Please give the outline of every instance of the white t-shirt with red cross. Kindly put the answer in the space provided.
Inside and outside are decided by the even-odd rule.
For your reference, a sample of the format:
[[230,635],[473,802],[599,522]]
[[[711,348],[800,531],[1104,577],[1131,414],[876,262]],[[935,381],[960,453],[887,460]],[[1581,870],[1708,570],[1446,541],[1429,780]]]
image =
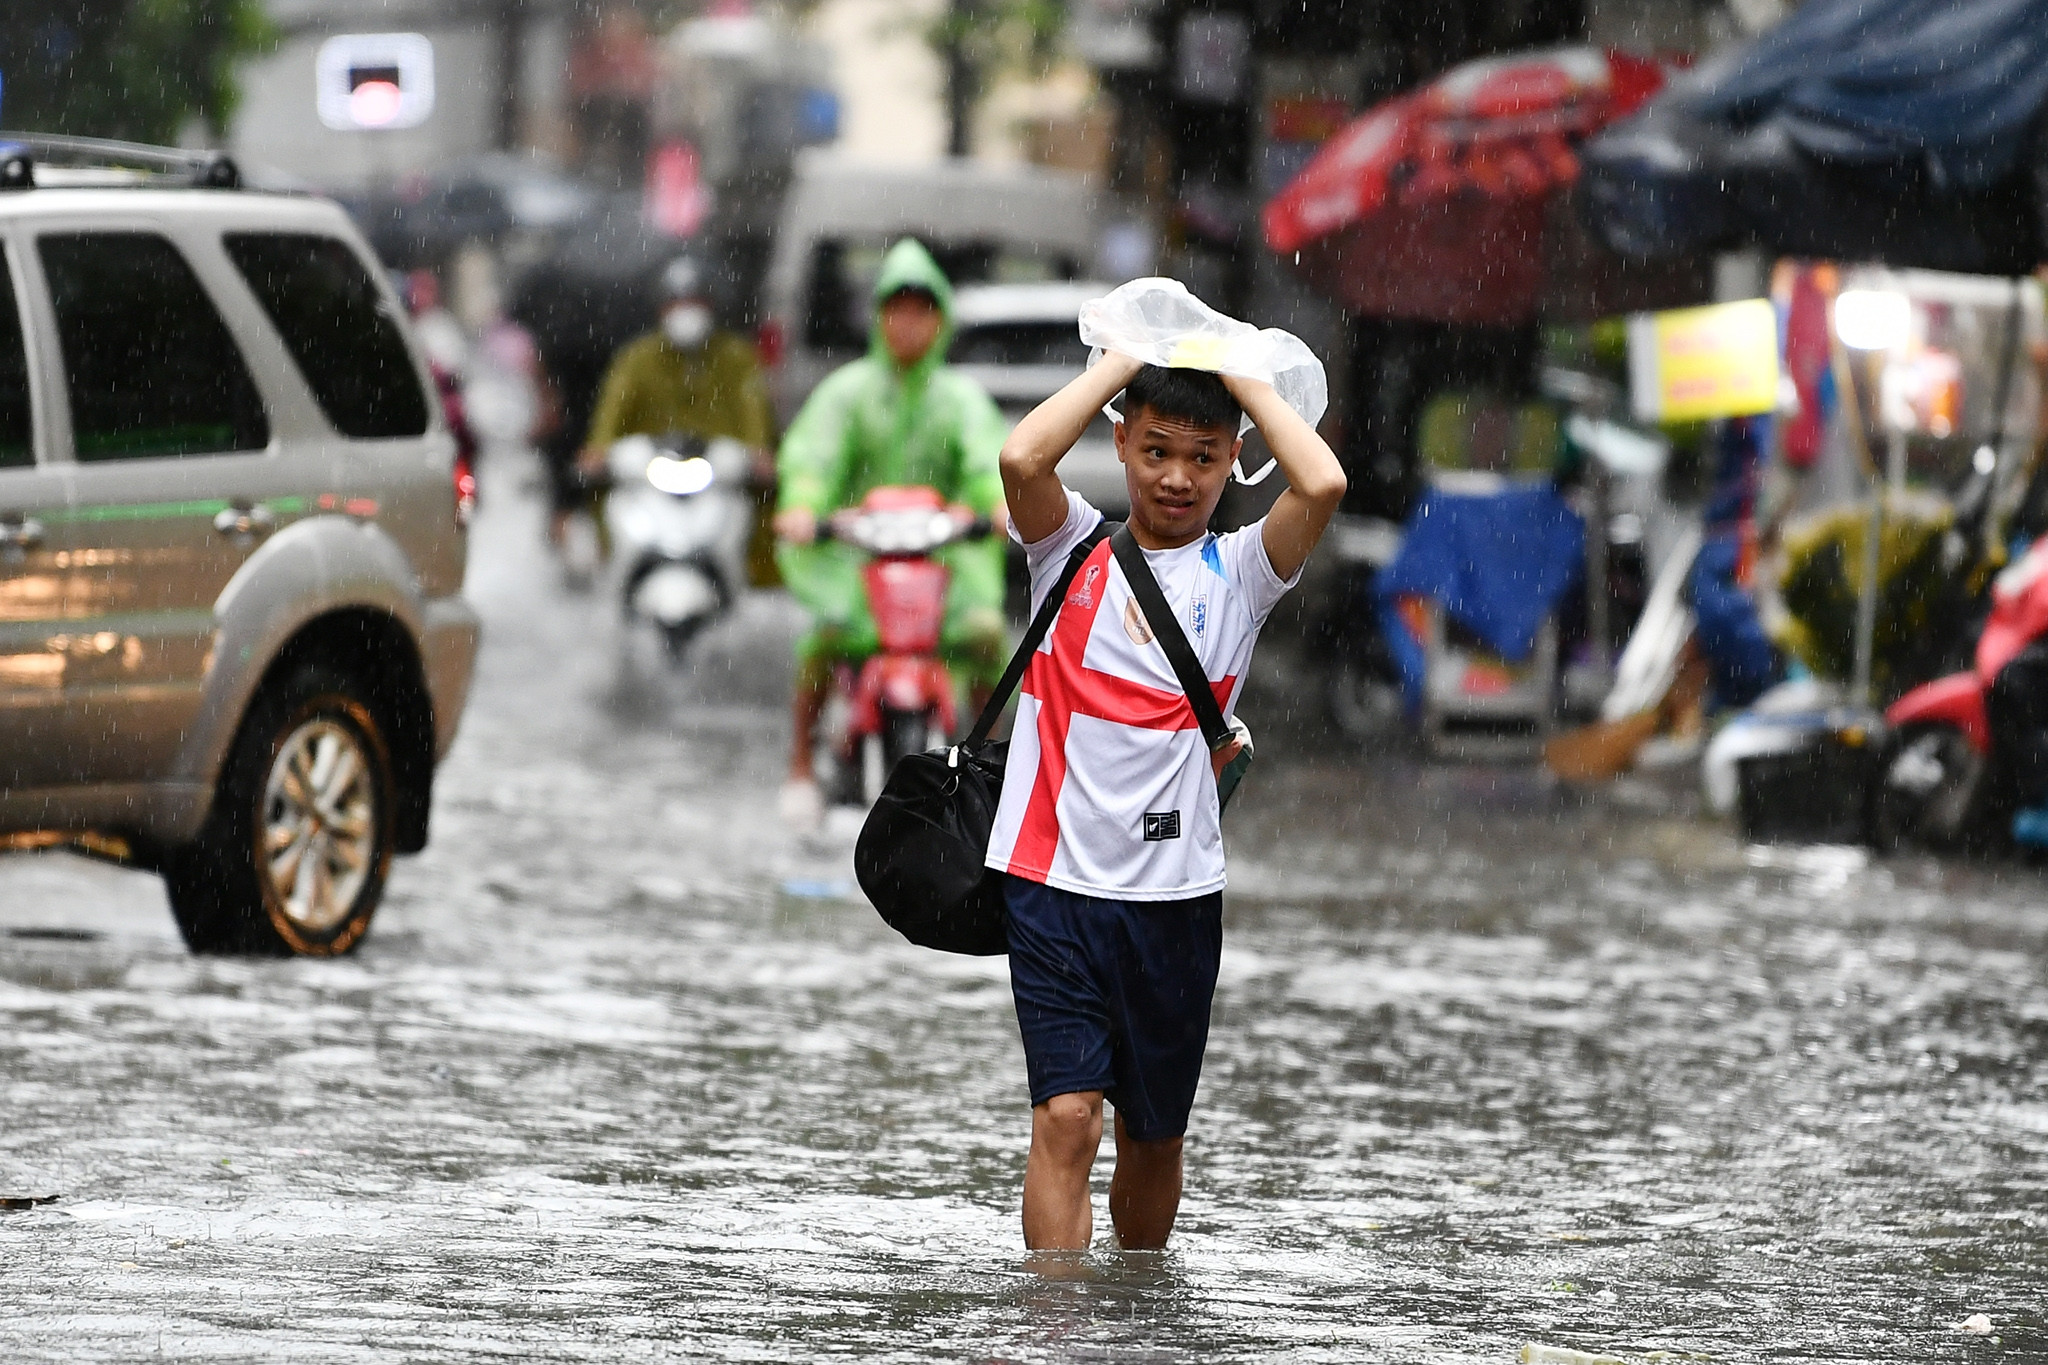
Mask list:
[[[1169,660],[1147,624],[1105,538],[1083,564],[1050,631],[1026,669],[987,866],[1078,894],[1132,901],[1176,900],[1209,894],[1226,884],[1218,795],[1207,745]],[[1143,551],[1165,599],[1198,658],[1225,716],[1232,713],[1260,629],[1284,593],[1300,578],[1280,579],[1263,548],[1262,522],[1171,550]],[[1067,520],[1059,530],[1026,548],[1035,612],[1053,587],[1070,554],[1103,519],[1100,513],[1070,489]]]

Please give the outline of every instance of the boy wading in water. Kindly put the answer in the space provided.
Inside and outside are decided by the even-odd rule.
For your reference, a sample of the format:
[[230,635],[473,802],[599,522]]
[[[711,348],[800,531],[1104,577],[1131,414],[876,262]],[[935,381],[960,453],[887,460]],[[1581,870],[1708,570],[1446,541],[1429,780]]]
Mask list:
[[[1187,697],[1105,541],[1096,546],[1075,578],[1055,624],[1026,672],[987,864],[1006,874],[1011,974],[1034,1111],[1023,1197],[1023,1231],[1029,1249],[1085,1249],[1093,1236],[1089,1173],[1100,1142],[1104,1096],[1115,1106],[1116,1161],[1109,1211],[1122,1248],[1162,1248],[1174,1224],[1182,1189],[1182,1142],[1202,1063],[1219,960],[1225,867],[1216,776],[1238,746],[1209,754]],[[1102,514],[1062,485],[1056,469],[1098,410],[1122,392],[1122,421],[1114,430],[1131,497],[1129,528],[1227,716],[1241,687],[1259,630],[1314,548],[1347,485],[1328,445],[1266,383],[1194,370],[1153,368],[1112,351],[1020,422],[1001,451],[1001,471],[1014,533],[1025,545],[1036,608]],[[1206,530],[1238,454],[1240,414],[1248,414],[1264,436],[1289,484],[1264,520],[1220,537]]]

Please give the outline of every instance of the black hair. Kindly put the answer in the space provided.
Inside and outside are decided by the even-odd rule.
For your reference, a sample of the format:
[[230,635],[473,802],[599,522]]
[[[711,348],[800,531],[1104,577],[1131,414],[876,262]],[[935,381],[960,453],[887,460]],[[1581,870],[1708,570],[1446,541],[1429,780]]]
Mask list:
[[906,283],[894,289],[879,301],[878,306],[885,305],[899,298],[912,297],[921,300],[936,310],[943,311],[937,295],[932,289],[924,285],[915,283]]
[[1139,407],[1149,408],[1156,416],[1181,419],[1204,427],[1226,427],[1234,439],[1242,416],[1242,408],[1218,375],[1200,370],[1146,365],[1130,380],[1122,396],[1120,410],[1129,422]]

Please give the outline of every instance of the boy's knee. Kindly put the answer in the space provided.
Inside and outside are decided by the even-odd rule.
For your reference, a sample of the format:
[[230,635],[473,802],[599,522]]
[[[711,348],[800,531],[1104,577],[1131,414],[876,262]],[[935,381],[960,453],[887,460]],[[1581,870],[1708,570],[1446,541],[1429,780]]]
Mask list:
[[798,664],[795,685],[799,692],[825,692],[832,686],[834,657],[829,648],[814,641],[805,640],[799,643],[797,656]]
[[1053,1097],[1037,1107],[1034,1118],[1034,1139],[1055,1155],[1070,1159],[1078,1155],[1091,1155],[1101,1140],[1102,1100],[1099,1094],[1073,1093]]
[[991,658],[1001,661],[1008,651],[1005,626],[1000,610],[975,608],[960,612],[946,623],[943,633],[945,642],[950,649],[974,657],[978,660]]
[[971,687],[992,685],[1000,677],[1008,655],[1008,640],[999,612],[989,612],[985,618],[979,613],[969,612],[948,623],[942,638],[942,652],[960,680]]
[[838,640],[835,632],[814,622],[797,640],[794,651],[798,668],[798,683],[799,687],[815,685],[830,678],[832,662],[838,651]]
[[999,643],[1005,634],[1005,623],[1000,603],[967,606],[958,611],[950,624],[958,637],[965,641],[983,644]]
[[1125,1136],[1119,1147],[1119,1161],[1130,1163],[1143,1167],[1174,1165],[1181,1157],[1184,1139],[1178,1136],[1149,1140],[1139,1140]]

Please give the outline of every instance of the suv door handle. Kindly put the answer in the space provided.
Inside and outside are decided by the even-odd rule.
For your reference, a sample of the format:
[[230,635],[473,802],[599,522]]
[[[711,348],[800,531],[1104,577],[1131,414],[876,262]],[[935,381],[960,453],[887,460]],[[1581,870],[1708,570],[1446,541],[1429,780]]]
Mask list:
[[219,534],[240,538],[249,538],[268,534],[275,526],[275,514],[264,504],[238,501],[217,513],[213,521],[213,527]]
[[45,537],[45,528],[39,521],[17,513],[0,514],[0,551],[16,554],[41,546]]

